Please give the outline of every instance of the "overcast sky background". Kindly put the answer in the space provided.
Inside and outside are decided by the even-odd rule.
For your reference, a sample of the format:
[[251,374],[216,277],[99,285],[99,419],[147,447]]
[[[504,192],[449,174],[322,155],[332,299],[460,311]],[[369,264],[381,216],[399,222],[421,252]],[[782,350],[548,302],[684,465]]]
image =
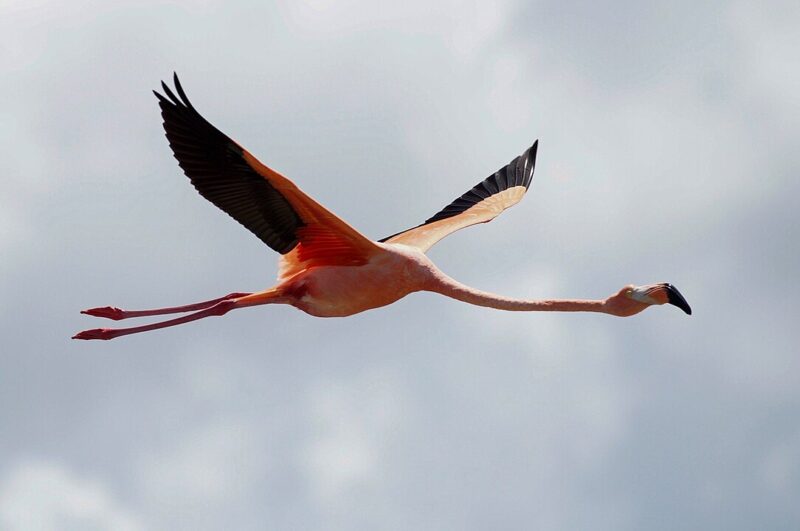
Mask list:
[[[302,529],[459,530],[510,529],[800,529],[800,360],[798,345],[800,166],[800,5],[796,2],[443,2],[431,7],[428,2],[71,2],[6,0],[0,4],[0,347],[0,528],[8,530]],[[452,235],[432,249],[431,256],[446,273],[477,288],[520,297],[605,297],[628,283],[673,282],[696,312],[689,318],[674,307],[655,308],[627,320],[592,314],[514,314],[473,307],[431,294],[416,294],[389,307],[345,319],[315,319],[286,306],[258,307],[162,331],[105,342],[72,342],[74,332],[108,323],[78,314],[81,309],[108,304],[133,309],[186,303],[273,284],[277,255],[194,192],[169,152],[152,90],[176,69],[191,100],[208,119],[370,237],[379,238],[420,222],[541,138],[535,181],[525,201],[493,222]]]

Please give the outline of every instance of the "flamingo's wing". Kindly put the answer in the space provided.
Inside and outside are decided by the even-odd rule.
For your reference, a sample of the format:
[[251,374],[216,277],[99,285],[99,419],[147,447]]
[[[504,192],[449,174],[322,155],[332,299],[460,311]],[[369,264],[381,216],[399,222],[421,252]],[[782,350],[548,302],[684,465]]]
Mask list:
[[163,81],[162,86],[165,96],[154,91],[159,101],[167,138],[176,159],[199,193],[256,235],[264,243],[283,255],[282,274],[320,265],[362,265],[373,254],[380,251],[378,246],[304,193],[294,183],[265,165],[203,118],[195,109],[186,96],[176,75],[174,80],[177,97]]
[[489,222],[506,209],[518,203],[523,197],[531,183],[534,171],[538,144],[538,139],[532,146],[505,166],[478,184],[420,225],[380,240],[387,243],[398,243],[416,247],[424,252],[444,237],[458,230],[475,224]]

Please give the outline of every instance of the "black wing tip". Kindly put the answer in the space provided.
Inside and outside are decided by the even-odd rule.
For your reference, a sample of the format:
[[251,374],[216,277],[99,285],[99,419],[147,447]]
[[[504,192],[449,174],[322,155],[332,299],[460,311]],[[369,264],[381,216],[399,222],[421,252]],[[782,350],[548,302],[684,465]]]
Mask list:
[[173,105],[194,109],[191,103],[185,93],[176,72],[173,72],[173,84],[178,95],[176,96],[172,89],[162,80],[161,83],[161,87],[164,95],[154,90],[153,92],[160,102],[166,103],[170,103]]
[[[528,189],[532,181],[538,147],[539,139],[536,139],[533,144],[520,155],[516,157],[508,164],[491,175],[457,198],[434,215],[427,219],[424,223],[378,240],[381,244],[400,234],[440,220],[456,216],[489,197],[510,188],[517,186],[523,186]],[[521,165],[527,170],[522,176],[519,171]]]
[[535,169],[536,162],[538,150],[539,139],[536,139],[532,145],[527,151],[527,159],[529,162],[530,170],[525,177],[524,184],[525,188],[528,189],[533,180],[533,176]]
[[185,91],[184,91],[176,72],[173,72],[173,82],[178,94],[185,105],[189,108],[194,108],[186,95]]
[[164,91],[165,95],[171,99],[175,103],[177,103],[176,99],[174,94],[166,83],[162,80],[161,83],[162,90]]

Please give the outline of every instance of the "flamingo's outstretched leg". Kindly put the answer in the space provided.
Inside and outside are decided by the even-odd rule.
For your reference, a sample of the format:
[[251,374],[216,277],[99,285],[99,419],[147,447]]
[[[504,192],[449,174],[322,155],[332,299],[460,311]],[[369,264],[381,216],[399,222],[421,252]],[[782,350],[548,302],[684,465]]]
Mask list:
[[92,329],[83,331],[75,335],[72,339],[98,339],[107,340],[121,336],[154,330],[178,325],[211,316],[221,316],[233,309],[264,304],[288,302],[287,298],[280,289],[273,288],[265,291],[249,294],[236,298],[220,300],[212,306],[186,316],[152,324],[119,329],[105,328]]
[[223,301],[243,297],[252,293],[246,293],[234,292],[222,297],[206,301],[185,305],[173,307],[168,307],[146,310],[136,310],[130,311],[108,306],[93,308],[81,311],[82,314],[106,318],[114,320],[120,320],[129,318],[176,313],[180,313],[205,309]]

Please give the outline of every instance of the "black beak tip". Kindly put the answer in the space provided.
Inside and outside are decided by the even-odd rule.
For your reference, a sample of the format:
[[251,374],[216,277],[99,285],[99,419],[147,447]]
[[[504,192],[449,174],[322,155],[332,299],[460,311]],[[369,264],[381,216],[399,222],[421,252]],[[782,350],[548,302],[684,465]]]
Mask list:
[[668,295],[668,300],[669,304],[675,305],[682,310],[688,315],[692,315],[692,310],[685,298],[682,295],[674,286],[670,284],[666,284],[667,291]]

